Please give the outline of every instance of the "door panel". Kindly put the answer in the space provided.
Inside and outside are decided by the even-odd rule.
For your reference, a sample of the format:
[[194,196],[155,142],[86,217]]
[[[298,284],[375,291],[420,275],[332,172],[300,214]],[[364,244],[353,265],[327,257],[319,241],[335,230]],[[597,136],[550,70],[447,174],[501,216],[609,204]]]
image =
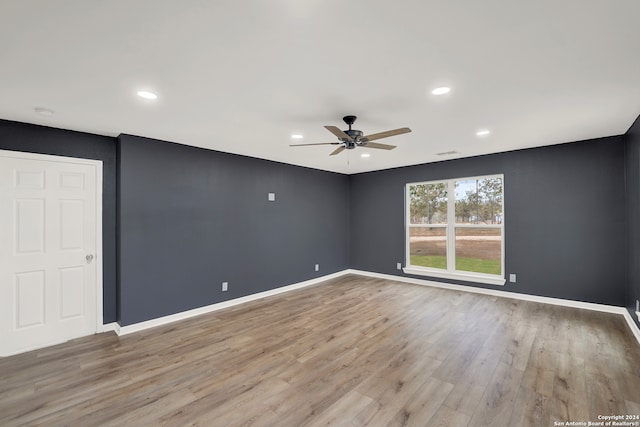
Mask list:
[[28,155],[0,151],[0,355],[7,355],[62,342],[74,338],[95,333],[101,312],[97,305],[101,302],[98,286],[98,202],[101,167],[94,161],[85,161],[60,157]]
[[82,316],[84,312],[84,286],[85,280],[83,267],[73,267],[69,268],[64,268],[60,269],[60,291],[61,296],[60,300],[61,314],[60,319],[67,319]]
[[27,189],[31,188],[40,189],[44,188],[44,180],[45,174],[43,170],[23,170],[15,169],[15,187],[21,189]]
[[60,200],[60,244],[60,249],[65,250],[83,250],[83,231],[85,227],[84,222],[84,205],[83,200]]
[[45,199],[15,199],[15,244],[16,242],[15,253],[18,255],[25,255],[31,253],[42,253],[44,250],[44,245],[45,237],[44,233],[45,225]]
[[15,326],[16,330],[37,326],[45,325],[45,271],[34,271],[32,272],[24,272],[15,274],[15,289],[14,296],[15,318]]

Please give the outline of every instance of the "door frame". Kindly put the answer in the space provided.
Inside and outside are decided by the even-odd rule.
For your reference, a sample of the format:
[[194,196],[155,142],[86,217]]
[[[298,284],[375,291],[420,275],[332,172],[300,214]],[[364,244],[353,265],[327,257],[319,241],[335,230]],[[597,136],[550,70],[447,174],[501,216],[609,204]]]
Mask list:
[[102,196],[103,182],[103,162],[98,160],[43,154],[5,150],[0,150],[0,157],[18,159],[35,160],[51,162],[68,163],[87,165],[95,166],[95,178],[96,186],[95,190],[96,200],[96,243],[95,258],[96,276],[95,280],[96,292],[96,318],[94,322],[94,333],[103,332],[103,244],[102,240],[103,236],[102,222],[103,218]]

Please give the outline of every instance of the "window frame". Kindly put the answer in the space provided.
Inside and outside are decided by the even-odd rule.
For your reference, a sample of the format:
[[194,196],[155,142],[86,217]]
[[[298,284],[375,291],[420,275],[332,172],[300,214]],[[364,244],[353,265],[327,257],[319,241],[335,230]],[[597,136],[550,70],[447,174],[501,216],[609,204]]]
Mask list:
[[[408,274],[467,281],[501,286],[505,284],[505,234],[504,230],[505,218],[505,185],[504,174],[486,175],[407,183],[405,185],[405,266],[402,272]],[[502,182],[502,220],[500,224],[456,224],[455,209],[455,185],[456,181],[491,179],[500,178]],[[456,270],[456,228],[490,228],[501,229],[501,274],[497,275],[459,270]],[[447,187],[447,224],[411,224],[410,195],[410,187],[416,185],[431,185],[445,183]],[[410,238],[410,232],[412,228],[444,228],[446,233],[446,251],[447,269],[411,265]]]

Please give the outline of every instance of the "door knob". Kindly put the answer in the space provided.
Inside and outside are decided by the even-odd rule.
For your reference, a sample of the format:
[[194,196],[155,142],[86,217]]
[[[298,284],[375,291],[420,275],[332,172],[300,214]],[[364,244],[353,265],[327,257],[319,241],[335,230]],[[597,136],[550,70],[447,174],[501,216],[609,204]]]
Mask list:
[[94,257],[94,255],[92,254],[88,254],[88,256],[87,254],[85,258],[88,265],[89,264],[90,264]]

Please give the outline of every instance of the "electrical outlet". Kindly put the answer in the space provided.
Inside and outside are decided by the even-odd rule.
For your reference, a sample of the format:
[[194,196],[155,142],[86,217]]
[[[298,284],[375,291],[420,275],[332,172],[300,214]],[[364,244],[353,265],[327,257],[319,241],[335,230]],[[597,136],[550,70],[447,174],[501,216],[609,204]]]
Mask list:
[[516,283],[516,274],[510,274],[509,277],[509,282],[514,283]]
[[222,291],[224,292],[228,291],[228,282],[222,282]]
[[275,193],[268,193],[268,201],[274,201],[276,200],[276,196]]
[[319,271],[319,264],[315,264],[315,270],[316,272]]
[[398,262],[397,265],[397,270],[401,270],[402,268],[402,263]]

